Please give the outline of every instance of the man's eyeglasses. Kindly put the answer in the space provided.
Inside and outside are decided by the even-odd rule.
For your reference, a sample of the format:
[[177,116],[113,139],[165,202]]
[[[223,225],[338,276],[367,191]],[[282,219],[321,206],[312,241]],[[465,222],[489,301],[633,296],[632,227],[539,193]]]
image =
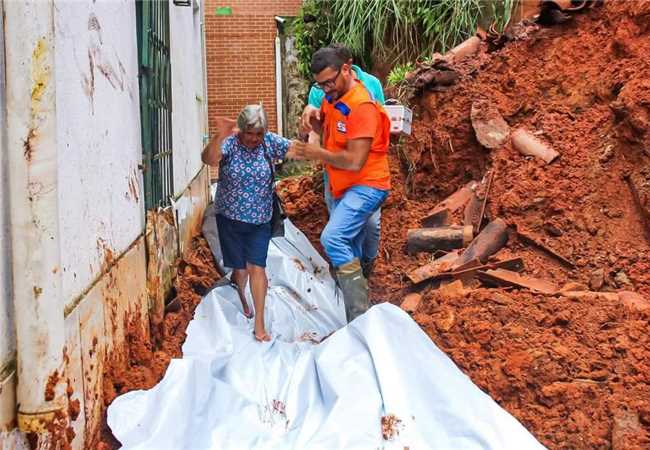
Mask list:
[[324,89],[332,87],[335,85],[336,81],[341,73],[343,65],[338,69],[338,70],[335,76],[329,79],[325,80],[321,82],[316,81],[315,80],[314,85],[322,89]]

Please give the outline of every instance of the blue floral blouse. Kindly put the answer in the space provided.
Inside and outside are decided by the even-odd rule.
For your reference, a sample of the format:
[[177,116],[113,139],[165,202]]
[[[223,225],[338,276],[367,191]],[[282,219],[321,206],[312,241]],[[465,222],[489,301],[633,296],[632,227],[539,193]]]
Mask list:
[[245,148],[236,135],[226,138],[222,144],[222,158],[220,162],[218,183],[215,200],[216,212],[230,219],[253,224],[260,224],[270,222],[272,214],[272,187],[271,183],[272,173],[269,163],[269,159],[273,160],[284,159],[290,145],[289,140],[271,132],[266,132],[262,144],[253,149]]

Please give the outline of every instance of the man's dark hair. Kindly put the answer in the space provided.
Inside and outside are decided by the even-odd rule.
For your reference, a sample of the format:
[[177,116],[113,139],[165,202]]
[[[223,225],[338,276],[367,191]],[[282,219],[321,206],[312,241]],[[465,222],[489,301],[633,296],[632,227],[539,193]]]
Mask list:
[[328,46],[336,50],[344,61],[345,62],[346,62],[353,58],[352,51],[351,53],[350,49],[343,44],[339,43],[333,43]]
[[310,69],[313,74],[317,74],[329,67],[335,70],[339,70],[343,64],[347,62],[349,58],[344,59],[341,54],[340,50],[329,46],[331,47],[325,47],[318,50],[312,55]]

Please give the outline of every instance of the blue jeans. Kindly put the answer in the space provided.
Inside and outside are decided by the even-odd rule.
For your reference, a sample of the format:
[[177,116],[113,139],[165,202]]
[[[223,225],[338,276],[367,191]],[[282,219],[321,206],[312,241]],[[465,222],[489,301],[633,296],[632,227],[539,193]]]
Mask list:
[[[360,260],[365,263],[373,260],[377,257],[380,237],[381,215],[381,208],[377,208],[377,209],[366,222],[364,238],[362,242],[362,248]],[[324,182],[324,200],[329,214],[333,209],[334,200],[331,193],[326,170],[323,170],[324,176],[323,178]]]
[[358,185],[350,188],[338,199],[333,199],[330,218],[321,235],[320,240],[332,264],[337,268],[350,262],[356,258],[363,260],[363,245],[366,235],[367,222],[373,214],[377,211],[388,196],[388,191],[376,189],[371,187]]

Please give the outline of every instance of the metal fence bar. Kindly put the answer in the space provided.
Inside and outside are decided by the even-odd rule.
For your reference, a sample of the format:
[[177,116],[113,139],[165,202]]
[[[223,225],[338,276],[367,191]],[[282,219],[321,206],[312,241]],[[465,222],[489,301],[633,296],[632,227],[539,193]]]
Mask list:
[[166,206],[173,195],[173,168],[171,116],[171,76],[169,33],[169,4],[167,0],[136,0],[139,66],[140,97],[145,190],[145,205],[148,210],[160,206]]

